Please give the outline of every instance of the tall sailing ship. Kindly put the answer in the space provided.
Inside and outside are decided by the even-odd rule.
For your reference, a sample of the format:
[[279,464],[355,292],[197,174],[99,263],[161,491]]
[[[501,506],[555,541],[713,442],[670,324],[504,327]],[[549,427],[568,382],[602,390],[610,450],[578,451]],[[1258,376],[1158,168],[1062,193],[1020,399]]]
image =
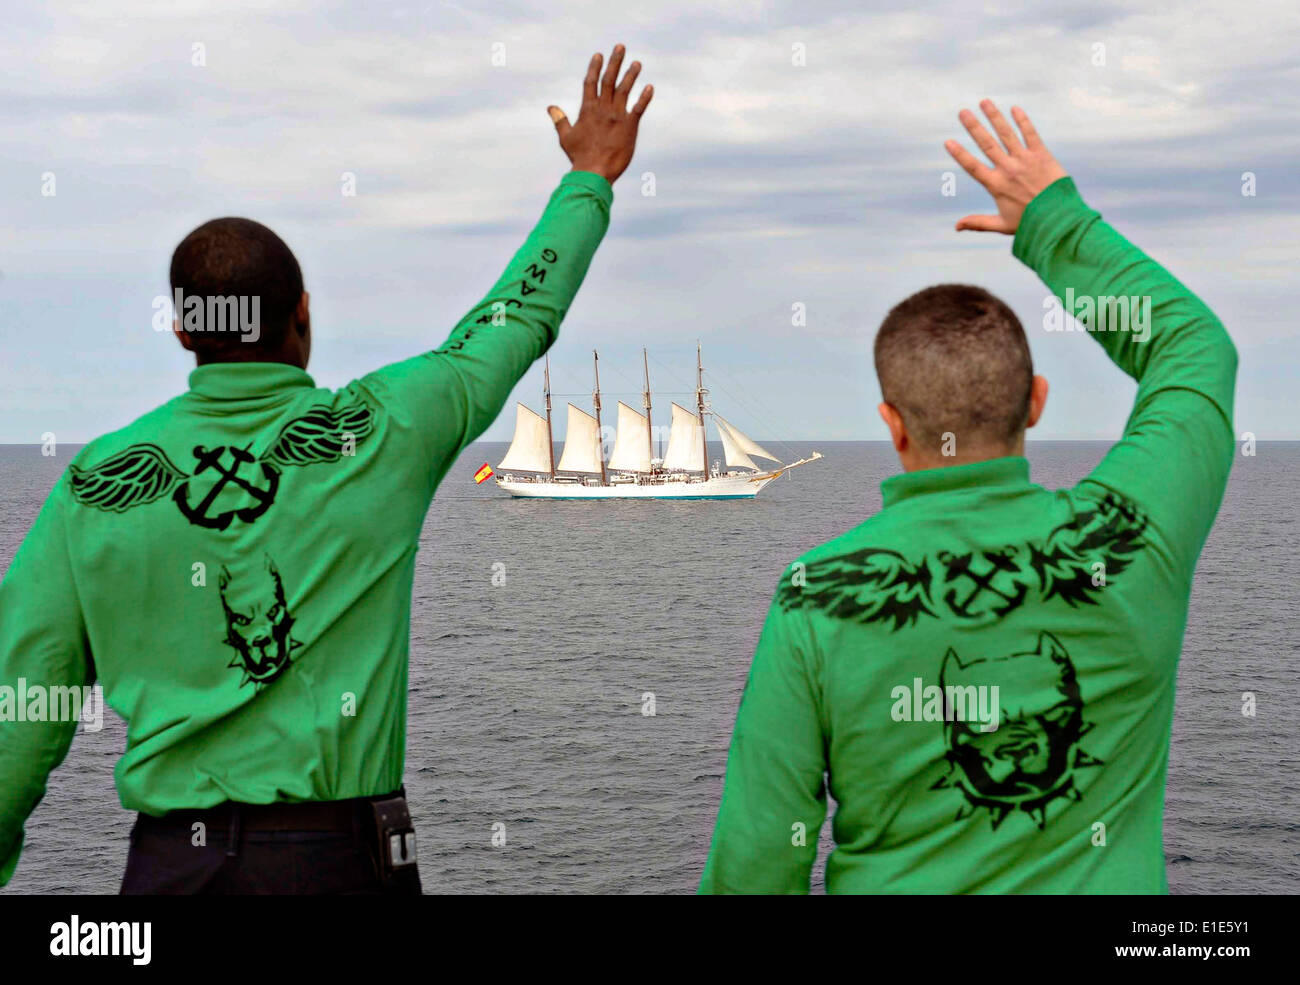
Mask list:
[[[668,446],[662,457],[654,457],[655,444],[651,421],[651,396],[647,355],[643,349],[645,381],[642,397],[644,414],[620,400],[613,449],[607,462],[602,453],[601,404],[598,355],[594,354],[593,415],[569,402],[565,446],[557,464],[554,458],[549,361],[544,374],[545,417],[518,403],[515,435],[505,456],[497,466],[497,484],[514,497],[565,499],[641,498],[704,499],[754,498],[761,489],[787,471],[824,457],[819,453],[786,465],[711,409],[704,384],[700,349],[697,344],[696,409],[691,410],[672,402]],[[711,417],[720,437],[725,465],[715,460],[709,468],[709,445],[705,425],[706,416]],[[760,468],[753,458],[779,463],[777,467]]]

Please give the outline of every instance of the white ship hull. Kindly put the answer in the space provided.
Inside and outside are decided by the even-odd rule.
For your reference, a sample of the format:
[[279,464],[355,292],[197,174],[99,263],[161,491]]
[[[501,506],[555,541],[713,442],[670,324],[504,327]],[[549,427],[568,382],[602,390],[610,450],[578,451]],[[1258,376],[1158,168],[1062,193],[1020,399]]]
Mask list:
[[707,480],[681,481],[669,481],[639,484],[635,482],[618,482],[603,486],[597,484],[587,485],[577,482],[532,481],[505,476],[496,478],[498,485],[512,496],[519,498],[572,499],[746,499],[755,497],[762,488],[777,477],[777,473],[758,476],[716,476]]
[[647,475],[614,474],[605,486],[593,480],[557,481],[544,477],[522,477],[507,473],[496,477],[497,485],[514,497],[524,498],[571,499],[751,499],[768,484],[788,471],[821,458],[821,452],[814,452],[812,456],[768,472],[714,475],[706,480],[700,476],[685,474],[657,474],[652,477]]

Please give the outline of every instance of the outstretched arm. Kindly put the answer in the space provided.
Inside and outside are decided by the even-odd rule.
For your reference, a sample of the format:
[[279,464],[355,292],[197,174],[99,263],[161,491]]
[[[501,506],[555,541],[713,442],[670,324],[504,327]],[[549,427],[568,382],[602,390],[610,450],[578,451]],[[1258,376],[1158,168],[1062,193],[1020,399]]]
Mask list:
[[1033,269],[1059,299],[1073,299],[1073,313],[1117,365],[1139,383],[1135,403],[1121,439],[1080,487],[1080,492],[1117,492],[1146,512],[1185,571],[1190,572],[1223,497],[1233,453],[1232,408],[1238,355],[1228,335],[1212,311],[1172,275],[1120,235],[1083,202],[1067,173],[1050,154],[1023,109],[1012,108],[1019,136],[990,100],[981,105],[998,136],[996,140],[968,109],[960,114],[963,124],[994,166],[990,169],[954,141],[947,141],[947,150],[994,198],[999,214],[966,216],[956,228],[1014,234],[1013,254]]
[[593,56],[584,81],[582,106],[577,121],[572,123],[554,105],[548,109],[573,168],[561,181],[537,225],[485,297],[464,316],[440,348],[378,370],[353,384],[369,392],[390,411],[399,427],[415,435],[435,486],[462,449],[487,429],[524,373],[555,341],[560,324],[574,298],[607,227],[613,195],[611,185],[627,167],[634,152],[639,121],[653,94],[648,85],[631,108],[627,102],[641,65],[634,61],[619,83],[624,47],[616,46],[602,79],[600,54]]

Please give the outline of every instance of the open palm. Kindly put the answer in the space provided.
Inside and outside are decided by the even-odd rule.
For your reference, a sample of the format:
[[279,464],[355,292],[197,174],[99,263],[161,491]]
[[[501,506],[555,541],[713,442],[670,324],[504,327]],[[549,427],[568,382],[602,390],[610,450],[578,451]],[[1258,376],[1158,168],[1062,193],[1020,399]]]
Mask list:
[[994,138],[969,109],[963,109],[958,117],[972,137],[994,166],[990,168],[955,140],[945,141],[945,148],[962,167],[991,194],[998,211],[998,215],[972,214],[959,220],[955,229],[984,231],[1014,234],[1027,204],[1047,187],[1068,174],[1044,145],[1024,109],[1012,107],[1012,114],[1020,131],[1019,136],[990,99],[979,104],[1001,141]]

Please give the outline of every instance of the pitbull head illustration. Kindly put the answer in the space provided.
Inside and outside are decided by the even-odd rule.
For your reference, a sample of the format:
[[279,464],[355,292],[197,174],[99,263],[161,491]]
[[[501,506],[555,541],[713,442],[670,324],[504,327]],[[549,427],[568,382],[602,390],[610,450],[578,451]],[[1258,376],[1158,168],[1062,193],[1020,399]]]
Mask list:
[[264,568],[256,574],[236,581],[224,564],[219,573],[219,588],[226,621],[226,643],[235,649],[236,655],[229,666],[241,669],[243,673],[242,685],[252,682],[257,688],[270,683],[286,670],[290,663],[293,651],[302,645],[291,637],[291,630],[295,621],[289,611],[281,578],[275,563],[267,556]]
[[1083,721],[1084,706],[1074,667],[1064,646],[1051,633],[1041,632],[1034,650],[963,663],[954,650],[947,650],[940,673],[941,687],[998,687],[1001,720],[996,731],[982,731],[977,722],[944,721],[949,771],[933,788],[958,787],[967,800],[956,817],[965,818],[979,806],[991,810],[994,830],[1015,809],[1029,814],[1040,830],[1045,826],[1047,806],[1058,798],[1082,799],[1075,785],[1075,769],[1102,764],[1079,748],[1079,741],[1093,727]]

